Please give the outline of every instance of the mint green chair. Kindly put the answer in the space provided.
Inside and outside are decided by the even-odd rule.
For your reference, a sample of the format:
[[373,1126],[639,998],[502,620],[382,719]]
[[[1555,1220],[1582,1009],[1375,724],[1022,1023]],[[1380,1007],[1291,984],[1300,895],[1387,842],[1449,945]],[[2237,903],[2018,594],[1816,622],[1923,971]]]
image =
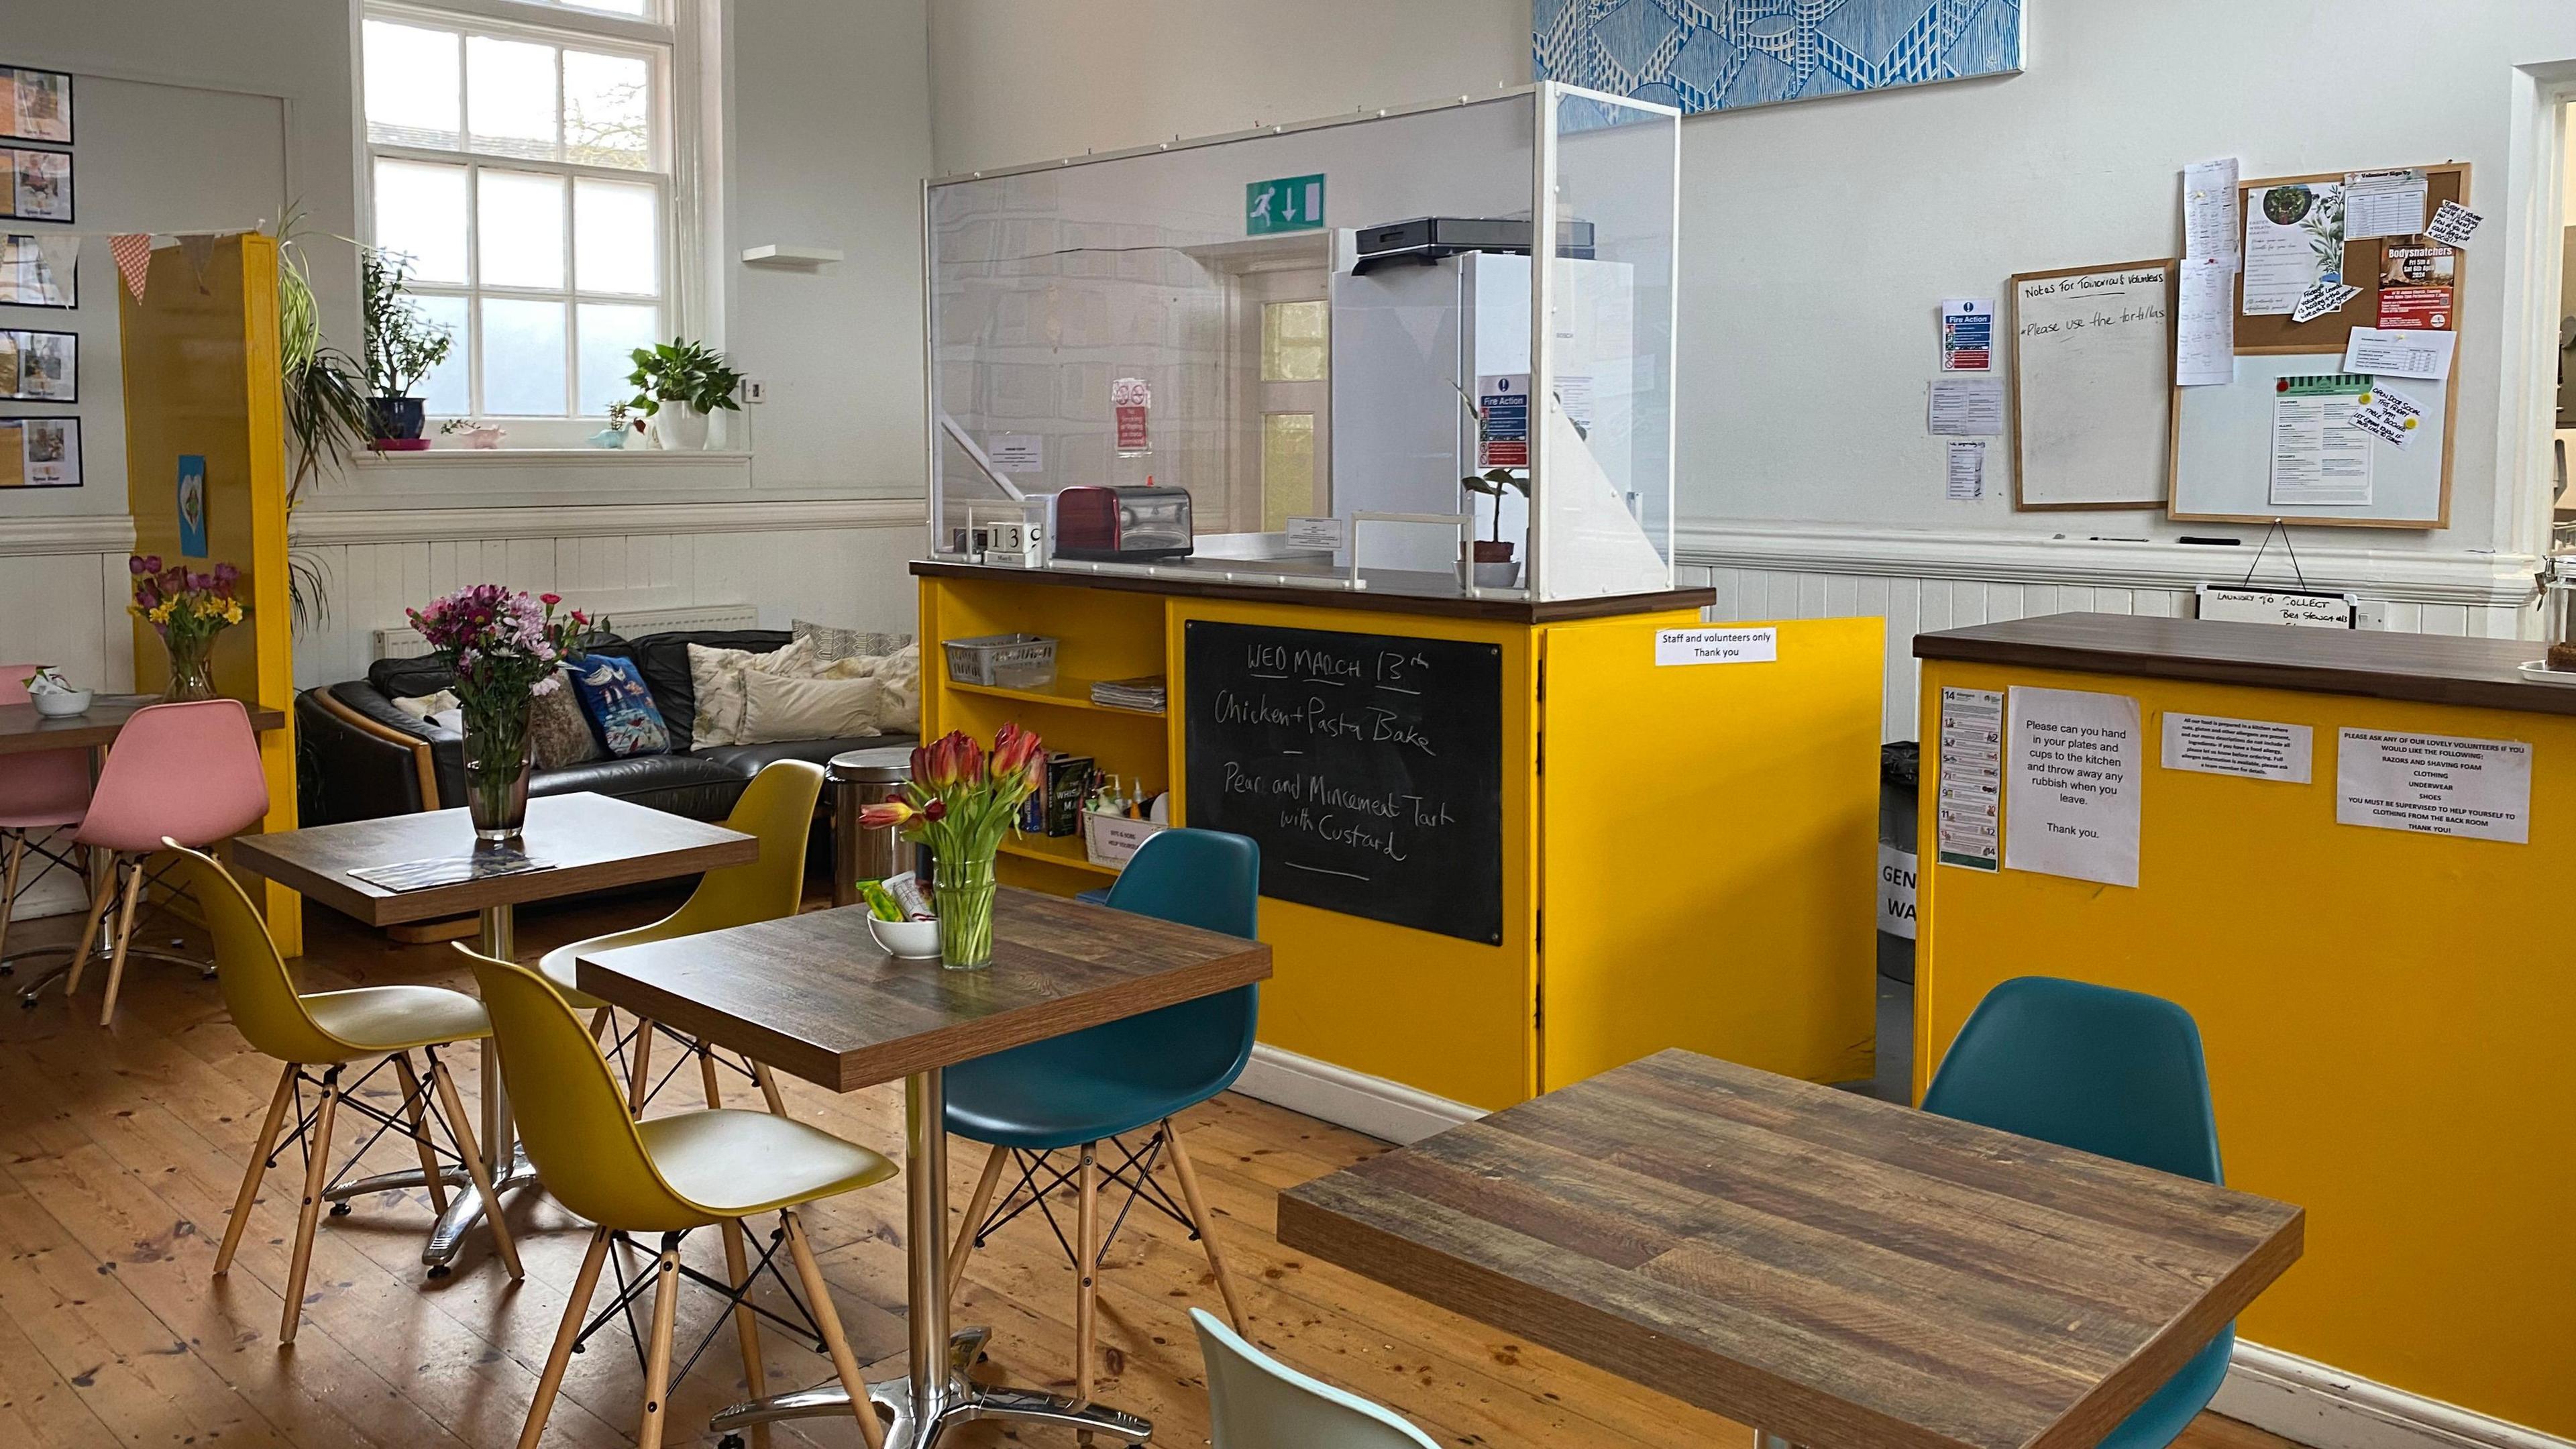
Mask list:
[[1256,1349],[1214,1316],[1195,1307],[1190,1313],[1200,1339],[1211,1406],[1213,1449],[1438,1449],[1438,1443],[1390,1411],[1289,1368]]

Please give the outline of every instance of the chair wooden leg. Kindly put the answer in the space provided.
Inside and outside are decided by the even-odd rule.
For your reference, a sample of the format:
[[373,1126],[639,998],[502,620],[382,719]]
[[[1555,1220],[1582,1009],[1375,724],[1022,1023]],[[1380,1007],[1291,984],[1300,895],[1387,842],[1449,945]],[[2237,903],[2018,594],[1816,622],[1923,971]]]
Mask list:
[[525,1274],[503,1215],[502,1207],[447,1067],[432,1054],[428,1060],[433,1083],[475,1188],[483,1203],[485,1220],[494,1237],[495,1245],[513,1280],[523,1280]]
[[1207,1209],[1194,1168],[1184,1148],[1177,1122],[1167,1117],[1162,1124],[1168,1150],[1183,1192],[1184,1201],[1207,1256],[1231,1323],[1238,1334],[1249,1334],[1245,1318],[1229,1273],[1214,1237],[1212,1216]]
[[628,1091],[628,1109],[631,1116],[640,1117],[649,1088],[649,1070],[652,1044],[657,1032],[652,1021],[639,1019],[634,1039],[635,1044]]
[[1096,1144],[1086,1143],[1080,1150],[1077,1190],[1077,1241],[1076,1368],[1074,1398],[1081,1404],[1090,1403],[1096,1335],[1096,1281],[1100,1246],[1099,1237]]
[[714,1049],[702,1042],[696,1052],[704,1096],[708,1109],[722,1109],[722,1095],[713,1053]]
[[291,1062],[282,1071],[225,1229],[213,1271],[215,1277],[228,1273],[276,1142],[285,1113],[292,1101],[297,1069]]
[[663,1248],[655,1266],[654,1303],[647,1346],[643,1409],[638,1434],[638,1449],[661,1449],[667,1419],[669,1376],[680,1275],[678,1271],[679,1239],[677,1234],[666,1235]]
[[613,1025],[614,1008],[603,1005],[594,1011],[590,1024],[590,1033],[594,1040],[604,1042],[610,1029]]
[[102,1028],[112,1024],[145,871],[143,858],[138,857],[128,875],[105,986],[103,1006],[99,1021]]
[[763,1095],[766,1106],[773,1115],[784,1117],[788,1116],[782,1093],[776,1083],[774,1076],[766,1065],[751,1059],[750,1064],[753,1077]]
[[944,1293],[952,1303],[974,1249],[975,1239],[990,1208],[1003,1173],[1012,1157],[1010,1149],[995,1145],[990,1151],[967,1210],[962,1228],[952,1246],[945,1276]]
[[[759,1345],[757,1315],[747,1300],[735,1303],[733,1313],[745,1376],[747,1397],[756,1398],[765,1396],[765,1373]],[[729,1282],[739,1290],[748,1291],[751,1280],[743,1228],[740,1220],[726,1220],[719,1225]],[[769,1441],[766,1423],[754,1425],[751,1436],[754,1449],[768,1449]]]
[[0,865],[0,958],[5,958],[10,915],[18,892],[27,833],[22,830],[9,830],[1,833],[6,835],[8,843],[5,865]]
[[292,1346],[297,1335],[312,1247],[323,1195],[329,1172],[329,1154],[340,1089],[340,1069],[336,1066],[325,1072],[312,1135],[308,1142],[308,1159],[288,1278],[285,1288],[280,1338],[282,1346]]
[[393,1056],[411,1133],[435,1213],[444,1215],[448,1205],[446,1190],[426,1123],[426,1097],[407,1051]]
[[570,1292],[558,1331],[544,1366],[518,1444],[518,1449],[536,1449],[556,1398],[610,1247],[610,1229],[602,1225],[593,1230],[583,1262]]
[[868,1449],[884,1449],[884,1432],[858,1364],[832,1302],[830,1290],[811,1251],[798,1213],[792,1208],[781,1213],[790,1255],[840,1382],[850,1399]]
[[91,902],[65,983],[65,992],[67,997],[77,992],[101,924],[115,899],[116,870],[115,859],[111,853],[104,879],[93,878],[91,882]]

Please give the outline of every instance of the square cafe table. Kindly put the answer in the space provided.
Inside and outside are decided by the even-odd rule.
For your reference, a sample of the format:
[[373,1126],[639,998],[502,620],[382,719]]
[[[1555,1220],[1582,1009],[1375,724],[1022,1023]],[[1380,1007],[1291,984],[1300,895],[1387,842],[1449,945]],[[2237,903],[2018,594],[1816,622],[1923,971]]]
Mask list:
[[[997,894],[994,962],[982,970],[950,971],[933,961],[892,959],[873,942],[864,907],[847,907],[577,957],[576,984],[584,992],[844,1094],[900,1077],[904,1081],[908,1355],[906,1376],[869,1384],[871,1399],[889,1412],[887,1449],[926,1449],[952,1423],[988,1418],[1085,1430],[1139,1445],[1152,1433],[1150,1422],[1113,1409],[1031,1391],[988,1388],[966,1378],[989,1330],[949,1331],[944,1287],[948,1206],[944,1068],[964,1061],[1250,984],[1272,974],[1268,946],[1134,914],[1005,887]],[[836,1383],[727,1408],[710,1427],[722,1435],[782,1419],[850,1413],[850,1400]]]
[[[520,849],[553,867],[404,892],[389,891],[347,873],[410,861],[467,855],[476,845],[468,811],[462,808],[394,816],[235,839],[232,862],[374,927],[478,914],[478,951],[498,959],[514,960],[515,905],[703,872],[756,861],[759,841],[747,834],[590,792],[530,799]],[[481,1139],[496,1193],[536,1183],[536,1174],[517,1146],[514,1120],[494,1044],[487,1036],[481,1047]],[[439,1277],[482,1210],[478,1192],[456,1194],[424,1246],[423,1261]],[[332,1192],[334,1201],[425,1184],[421,1172],[412,1170],[347,1182]]]
[[1671,1049],[1288,1191],[1278,1205],[1280,1242],[1793,1443],[1897,1449],[2081,1449],[2117,1426],[2301,1254],[2304,1212],[2290,1205]]

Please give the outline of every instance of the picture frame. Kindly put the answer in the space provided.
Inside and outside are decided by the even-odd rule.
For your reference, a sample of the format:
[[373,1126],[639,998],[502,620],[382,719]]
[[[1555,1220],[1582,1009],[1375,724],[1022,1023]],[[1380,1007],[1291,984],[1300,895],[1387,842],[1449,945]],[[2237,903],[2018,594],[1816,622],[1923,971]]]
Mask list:
[[0,490],[83,486],[79,418],[71,416],[0,415]]
[[0,330],[0,399],[62,403],[78,403],[79,337],[75,333],[24,329]]
[[74,156],[70,152],[19,148],[0,149],[0,160],[6,160],[5,176],[0,176],[0,200],[7,208],[0,215],[9,219],[70,224],[76,221]]
[[76,235],[0,232],[0,305],[70,310],[78,307],[77,261],[81,242]]
[[28,67],[0,65],[0,140],[22,140],[69,146],[74,144],[74,77],[69,73]]

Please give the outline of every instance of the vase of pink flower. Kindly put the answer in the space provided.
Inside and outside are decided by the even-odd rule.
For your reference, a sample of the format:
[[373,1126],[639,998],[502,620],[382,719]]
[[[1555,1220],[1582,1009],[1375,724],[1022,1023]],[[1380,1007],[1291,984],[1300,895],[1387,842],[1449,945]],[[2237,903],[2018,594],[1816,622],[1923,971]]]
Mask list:
[[169,656],[169,681],[162,698],[175,702],[216,698],[210,660],[218,634],[243,620],[245,611],[235,592],[240,572],[230,563],[215,563],[210,573],[191,573],[182,563],[165,567],[160,556],[129,556],[129,572],[133,579],[131,613],[153,625]]
[[559,595],[534,596],[489,583],[462,588],[407,614],[413,626],[452,672],[462,717],[467,806],[478,841],[501,842],[517,837],[524,826],[528,783],[534,749],[529,720],[534,699],[564,686],[559,665],[580,653],[585,640],[607,624],[578,609],[558,615]]
[[871,830],[898,826],[906,838],[929,845],[934,857],[932,899],[938,921],[942,965],[952,970],[986,967],[992,961],[996,858],[1001,838],[1015,828],[1020,806],[1042,783],[1046,752],[1038,736],[1008,722],[1000,728],[989,756],[974,739],[955,731],[913,752],[910,779],[900,798],[865,808],[860,823]]

